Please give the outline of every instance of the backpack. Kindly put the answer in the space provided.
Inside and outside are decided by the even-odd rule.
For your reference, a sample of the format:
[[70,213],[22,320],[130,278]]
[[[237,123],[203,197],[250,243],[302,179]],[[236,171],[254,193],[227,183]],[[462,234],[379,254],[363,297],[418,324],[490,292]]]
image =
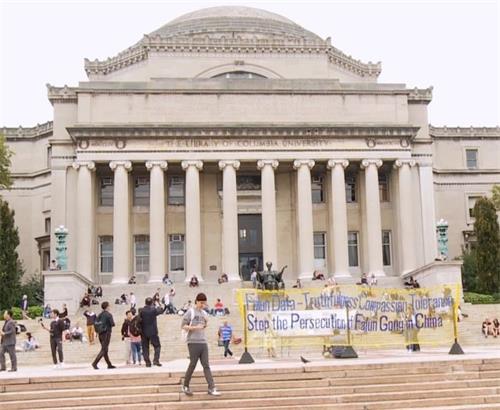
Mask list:
[[140,315],[136,315],[130,322],[129,326],[129,330],[131,335],[136,337],[141,335],[142,331],[142,321]]
[[103,313],[100,313],[97,317],[94,323],[94,328],[97,334],[101,334],[106,332],[107,330],[106,323],[104,322]]

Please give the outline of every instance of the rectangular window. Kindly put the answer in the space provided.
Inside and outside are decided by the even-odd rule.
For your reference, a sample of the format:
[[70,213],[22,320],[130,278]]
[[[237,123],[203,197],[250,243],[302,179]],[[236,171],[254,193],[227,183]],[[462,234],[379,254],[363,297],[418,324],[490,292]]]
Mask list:
[[314,250],[315,268],[321,268],[326,266],[326,236],[324,232],[314,232],[313,238],[314,240]]
[[467,168],[470,169],[476,169],[478,166],[478,150],[476,149],[466,149],[466,158]]
[[391,231],[384,230],[383,232],[382,230],[382,244],[383,264],[385,266],[391,266]]
[[134,206],[149,206],[150,184],[149,178],[144,176],[136,176],[134,179],[134,191],[133,202]]
[[44,224],[45,232],[46,234],[50,234],[51,230],[51,218],[45,218]]
[[352,267],[358,267],[359,265],[359,260],[358,237],[358,232],[354,232],[350,231],[352,232],[348,232],[348,252],[349,266]]
[[389,179],[387,175],[385,174],[379,174],[378,178],[379,180],[379,191],[380,201],[383,202],[388,202],[389,200]]
[[135,266],[135,272],[149,272],[149,235],[138,235],[134,237]]
[[169,205],[183,205],[185,202],[184,198],[185,186],[185,181],[184,176],[169,176],[168,181],[168,197],[167,195]]
[[47,168],[51,168],[52,151],[52,147],[50,146],[48,147],[47,148],[47,156],[46,160],[47,164]]
[[476,201],[482,197],[479,196],[470,196],[467,198],[468,208],[468,214],[469,220],[472,218],[474,218],[473,211]]
[[180,271],[184,271],[184,234],[173,234],[169,236],[169,272]]
[[345,179],[346,197],[346,202],[349,203],[355,203],[356,201],[356,177],[353,175],[346,175]]
[[100,191],[99,202],[100,206],[113,206],[114,200],[114,196],[113,198],[114,192],[114,182],[112,176],[104,176],[100,178]]
[[113,236],[100,236],[99,239],[99,245],[100,267],[100,273],[109,273],[113,272]]
[[238,191],[245,190],[260,190],[261,188],[261,176],[259,175],[237,175],[237,189]]
[[324,185],[323,181],[323,177],[321,176],[315,175],[317,176],[312,176],[312,184],[311,182],[312,190],[312,202],[315,203],[323,203],[324,201],[324,191],[323,189]]

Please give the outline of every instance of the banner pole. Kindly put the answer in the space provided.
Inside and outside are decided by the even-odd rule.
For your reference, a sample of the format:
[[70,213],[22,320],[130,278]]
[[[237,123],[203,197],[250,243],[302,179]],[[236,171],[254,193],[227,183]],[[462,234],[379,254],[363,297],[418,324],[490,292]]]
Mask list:
[[342,353],[337,357],[340,358],[358,358],[358,356],[355,350],[353,349],[351,341],[351,336],[349,320],[349,309],[348,302],[346,302],[346,324],[347,340],[347,344],[342,351]]
[[[242,303],[243,309],[243,317],[244,331],[243,335],[244,337],[244,352],[241,357],[239,361],[239,364],[250,364],[256,362],[248,351],[248,344],[247,337],[248,339],[247,330],[247,317],[246,304]],[[241,300],[239,300],[239,303],[241,303]]]
[[458,325],[457,321],[458,317],[457,318],[458,302],[458,294],[459,286],[457,283],[455,292],[455,296],[453,299],[453,307],[452,314],[454,333],[454,342],[449,352],[449,354],[458,355],[464,354],[464,352],[458,342]]

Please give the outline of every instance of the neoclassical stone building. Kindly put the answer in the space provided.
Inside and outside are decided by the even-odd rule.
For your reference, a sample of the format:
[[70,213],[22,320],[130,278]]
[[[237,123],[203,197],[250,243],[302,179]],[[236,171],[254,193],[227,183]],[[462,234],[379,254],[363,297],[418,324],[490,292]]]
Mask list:
[[288,277],[310,278],[315,269],[341,278],[358,277],[363,271],[382,276],[398,276],[413,272],[431,272],[436,277],[436,220],[444,218],[450,223],[450,259],[458,255],[470,239],[471,219],[468,210],[478,195],[489,195],[492,185],[500,182],[500,130],[496,128],[430,128],[427,113],[433,90],[376,82],[382,66],[353,59],[319,37],[284,17],[262,10],[240,7],[212,7],[181,16],[148,35],[124,51],[103,61],[84,61],[88,79],[71,88],[48,85],[48,97],[54,108],[54,121],[33,128],[3,129],[13,155],[14,189],[2,193],[16,211],[22,243],[20,253],[28,273],[46,269],[55,252],[54,229],[63,224],[68,230],[68,273],[64,282],[124,283],[134,274],[139,281],[157,282],[167,271],[178,280],[195,276],[212,282],[223,272],[232,280],[248,277],[251,267],[270,261],[276,266],[288,265]]

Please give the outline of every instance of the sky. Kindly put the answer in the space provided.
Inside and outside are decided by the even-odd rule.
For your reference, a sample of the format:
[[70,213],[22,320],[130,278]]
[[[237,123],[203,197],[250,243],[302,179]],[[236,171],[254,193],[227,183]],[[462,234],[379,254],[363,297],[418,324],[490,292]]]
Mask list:
[[261,8],[284,16],[323,38],[331,37],[333,46],[364,62],[382,62],[382,73],[379,78],[379,83],[405,83],[408,88],[433,86],[433,100],[429,107],[429,122],[437,126],[500,126],[500,0],[456,1],[356,1],[232,1],[117,1],[112,0],[62,1],[46,1],[0,0],[0,127],[32,126],[52,119],[52,108],[47,98],[46,84],[76,86],[87,79],[83,59],[106,59],[131,46],[147,34],[185,13],[212,6],[237,5]]

